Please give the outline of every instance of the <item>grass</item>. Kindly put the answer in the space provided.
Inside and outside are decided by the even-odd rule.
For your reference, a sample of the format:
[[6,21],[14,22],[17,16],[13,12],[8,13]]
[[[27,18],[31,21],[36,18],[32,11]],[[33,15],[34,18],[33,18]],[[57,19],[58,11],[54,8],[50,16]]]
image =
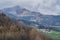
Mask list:
[[54,39],[60,39],[60,32],[53,31],[50,35],[49,33],[48,36]]
[[[55,40],[60,40],[60,32],[54,31],[52,29],[52,33],[43,33],[45,34],[49,37]],[[36,29],[40,32],[42,31],[40,29]]]

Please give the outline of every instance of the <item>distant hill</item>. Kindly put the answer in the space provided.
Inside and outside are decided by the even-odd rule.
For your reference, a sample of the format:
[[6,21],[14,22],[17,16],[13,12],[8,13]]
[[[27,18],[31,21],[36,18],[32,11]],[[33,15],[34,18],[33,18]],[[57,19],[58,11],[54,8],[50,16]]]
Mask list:
[[39,12],[34,12],[22,7],[18,6],[13,6],[15,7],[1,9],[0,12],[4,12],[7,16],[11,16],[10,17],[18,20],[22,19],[28,21],[26,20],[31,21],[39,23],[38,24],[46,25],[50,26],[48,25],[59,26],[60,26],[60,15],[54,16],[56,15],[44,15]]
[[41,32],[39,32],[35,29],[34,28],[30,28],[23,24],[14,19],[12,19],[4,14],[2,13],[0,13],[0,40],[52,40],[52,39],[48,37]]

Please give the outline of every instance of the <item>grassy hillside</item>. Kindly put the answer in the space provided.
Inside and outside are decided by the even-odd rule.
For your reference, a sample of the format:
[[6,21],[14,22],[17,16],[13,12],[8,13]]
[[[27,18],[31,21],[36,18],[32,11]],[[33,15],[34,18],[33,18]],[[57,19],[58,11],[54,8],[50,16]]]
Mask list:
[[4,14],[0,13],[0,40],[52,40],[52,39],[46,36],[40,32],[39,33],[36,29],[32,28],[29,28],[25,25],[21,23],[18,22],[18,21],[11,19]]

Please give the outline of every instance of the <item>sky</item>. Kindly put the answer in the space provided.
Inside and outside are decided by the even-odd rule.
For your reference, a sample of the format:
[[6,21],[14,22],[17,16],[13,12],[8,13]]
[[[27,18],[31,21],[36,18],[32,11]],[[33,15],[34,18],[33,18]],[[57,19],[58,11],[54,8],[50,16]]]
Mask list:
[[18,5],[22,7],[24,7],[32,11],[37,11],[43,14],[48,15],[60,15],[60,0],[0,0],[0,9],[7,8],[8,7],[12,7],[16,5]]

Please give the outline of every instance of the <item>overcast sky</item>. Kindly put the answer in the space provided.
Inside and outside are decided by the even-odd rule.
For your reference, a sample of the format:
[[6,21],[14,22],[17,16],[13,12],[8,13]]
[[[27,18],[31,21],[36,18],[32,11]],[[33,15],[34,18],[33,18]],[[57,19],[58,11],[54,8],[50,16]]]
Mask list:
[[17,5],[22,6],[20,7],[24,7],[33,11],[38,11],[43,14],[50,15],[60,15],[60,0],[0,0],[0,9],[10,7]]

